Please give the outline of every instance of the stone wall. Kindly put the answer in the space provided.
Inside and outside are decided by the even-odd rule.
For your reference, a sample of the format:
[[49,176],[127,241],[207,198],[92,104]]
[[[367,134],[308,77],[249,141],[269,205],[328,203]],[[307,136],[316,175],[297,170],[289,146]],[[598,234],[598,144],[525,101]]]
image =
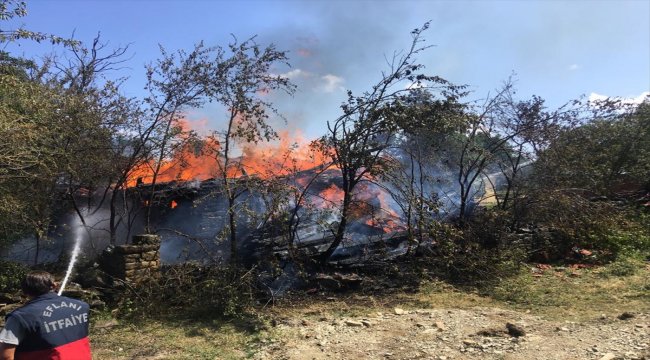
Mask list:
[[131,245],[120,245],[108,248],[101,256],[100,265],[104,271],[115,278],[133,283],[137,283],[147,278],[160,276],[160,237],[156,235],[147,234],[134,236]]

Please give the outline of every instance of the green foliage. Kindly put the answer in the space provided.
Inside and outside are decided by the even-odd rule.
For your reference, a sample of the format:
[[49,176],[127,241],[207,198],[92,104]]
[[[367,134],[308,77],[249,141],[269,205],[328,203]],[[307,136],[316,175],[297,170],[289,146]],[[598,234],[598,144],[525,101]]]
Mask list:
[[599,117],[587,121],[583,125],[560,132],[547,150],[543,152],[535,165],[537,178],[545,187],[564,188],[579,188],[597,194],[611,195],[617,193],[636,190],[649,184],[650,172],[650,102],[646,102],[629,111],[621,105],[611,104],[614,115]]
[[[7,30],[0,27],[0,43],[16,41],[25,39],[35,41],[37,42],[48,41],[54,44],[61,44],[67,46],[73,46],[78,45],[77,41],[41,32],[32,31],[21,27],[17,29]],[[26,16],[27,14],[27,7],[26,2],[13,0],[0,0],[0,21],[5,21]]]
[[600,243],[604,247],[610,249],[615,254],[619,256],[627,256],[637,254],[650,254],[650,235],[645,232],[638,229],[613,229],[607,234],[603,238]]
[[[111,165],[103,154],[111,142],[110,131],[104,126],[102,109],[94,97],[70,92],[55,83],[46,83],[11,74],[9,70],[0,75],[0,216],[0,237],[4,244],[26,233],[36,234],[39,239],[47,235],[50,220],[59,209],[65,205],[66,188],[79,185],[91,186],[98,183],[100,178]],[[74,191],[73,187],[68,194]]]
[[148,316],[179,313],[192,315],[198,317],[235,317],[243,315],[252,303],[254,294],[254,272],[235,267],[221,266],[211,266],[207,267],[186,263],[186,264],[170,266],[164,270],[162,276],[158,279],[151,279],[132,287],[127,288],[128,290],[120,300],[119,307],[121,314],[128,317]]
[[629,255],[627,256],[623,256],[611,263],[606,266],[599,274],[604,277],[625,277],[635,275],[643,266],[643,260],[638,256],[633,256]]
[[528,250],[532,253],[544,256],[537,256],[537,260],[560,260],[573,256],[572,249],[576,248],[594,250],[593,261],[604,262],[615,260],[618,256],[638,252],[647,254],[650,249],[650,233],[647,214],[620,203],[609,201],[592,201],[579,191],[564,191],[556,190],[529,194],[526,207],[516,209],[518,218],[525,223],[534,224],[539,231],[534,231]]
[[[439,276],[454,283],[483,287],[497,283],[503,279],[518,273],[521,266],[526,259],[526,253],[520,248],[508,243],[502,238],[498,237],[495,245],[486,248],[478,239],[485,238],[490,231],[490,227],[483,228],[479,222],[476,228],[471,227],[460,230],[448,225],[442,225],[443,229],[439,230],[435,236],[439,239],[435,254],[432,261]],[[487,241],[494,241],[493,237]]]
[[427,91],[434,91],[444,100],[439,103],[433,103],[439,108],[461,106],[456,102],[464,93],[464,86],[457,86],[438,76],[432,76],[425,73],[423,64],[418,63],[417,57],[427,49],[422,36],[429,26],[428,21],[423,26],[412,31],[412,41],[409,48],[401,54],[396,53],[390,62],[390,68],[370,90],[356,96],[349,90],[346,102],[341,105],[342,115],[328,124],[327,134],[312,142],[312,147],[320,152],[331,161],[332,165],[341,170],[343,198],[340,207],[340,218],[331,244],[320,256],[322,262],[326,262],[342,242],[352,213],[355,188],[360,182],[384,173],[391,167],[393,161],[387,155],[404,123],[418,111],[412,108],[418,106],[416,99],[423,96]]
[[13,262],[6,261],[0,260],[0,267],[2,270],[0,273],[0,293],[14,293],[20,291],[21,287],[20,286],[22,280],[29,270],[26,266]]

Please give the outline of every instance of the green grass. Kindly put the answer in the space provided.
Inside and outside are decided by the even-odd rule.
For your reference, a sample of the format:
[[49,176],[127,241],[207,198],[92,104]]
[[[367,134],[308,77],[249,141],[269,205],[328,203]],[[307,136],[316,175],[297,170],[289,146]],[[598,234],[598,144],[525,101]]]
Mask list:
[[546,270],[541,276],[534,276],[529,268],[511,278],[505,280],[485,292],[492,298],[518,310],[528,310],[557,319],[570,317],[579,320],[591,318],[604,314],[613,315],[625,311],[650,311],[650,265],[637,259],[625,258],[603,267],[577,269],[557,267]]

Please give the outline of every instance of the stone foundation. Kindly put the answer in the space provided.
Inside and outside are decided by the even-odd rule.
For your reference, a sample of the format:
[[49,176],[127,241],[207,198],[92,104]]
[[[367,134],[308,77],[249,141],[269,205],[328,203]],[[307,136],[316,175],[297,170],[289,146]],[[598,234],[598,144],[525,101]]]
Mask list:
[[151,277],[158,277],[160,274],[160,237],[156,235],[147,234],[145,235],[137,235],[133,237],[132,245],[121,245],[109,248],[102,254],[100,263],[103,270],[110,275],[118,279],[133,283],[137,283]]

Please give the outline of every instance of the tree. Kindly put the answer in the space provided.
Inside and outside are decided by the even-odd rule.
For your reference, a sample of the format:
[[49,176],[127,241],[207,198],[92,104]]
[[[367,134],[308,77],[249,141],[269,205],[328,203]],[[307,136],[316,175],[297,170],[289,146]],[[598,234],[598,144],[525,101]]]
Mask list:
[[[27,207],[34,224],[38,223],[37,242],[48,234],[51,218],[61,209],[69,204],[77,211],[82,223],[86,225],[77,200],[79,193],[87,194],[87,207],[90,212],[93,189],[104,189],[102,198],[95,211],[101,207],[107,195],[111,196],[111,205],[117,197],[116,192],[110,190],[126,152],[114,151],[117,144],[123,144],[125,135],[133,131],[127,127],[137,112],[133,99],[127,99],[119,94],[119,82],[104,80],[103,75],[122,62],[128,47],[119,47],[112,52],[106,53],[106,43],[101,43],[98,35],[94,40],[91,47],[87,48],[80,42],[22,28],[9,30],[3,27],[0,31],[0,42],[11,42],[21,40],[48,41],[54,44],[62,44],[67,51],[63,57],[48,56],[39,64],[32,60],[16,59],[2,52],[2,73],[15,76],[33,89],[38,88],[48,95],[43,104],[34,100],[21,110],[23,117],[16,120],[22,123],[14,126],[15,131],[39,119],[44,121],[38,135],[25,141],[45,160],[50,158],[45,155],[50,152],[56,154],[47,164],[47,172],[42,167],[31,164],[29,168],[33,176],[9,187],[15,191],[9,195],[15,199],[23,184],[28,184],[34,191]],[[26,3],[20,1],[6,0],[0,3],[0,20],[8,20],[27,15]],[[50,111],[56,115],[35,115],[39,110]],[[11,145],[14,152],[21,152],[22,146]],[[111,225],[111,239],[114,240],[114,231]]]
[[[483,172],[482,177],[492,189],[493,196],[499,209],[509,211],[517,207],[527,181],[526,176],[532,171],[524,171],[525,168],[530,167],[539,156],[540,152],[544,151],[559,129],[570,127],[579,116],[580,111],[575,102],[569,102],[554,110],[546,109],[544,99],[538,96],[534,96],[528,100],[516,100],[514,89],[510,88],[501,94],[501,100],[495,103],[490,116],[494,118],[494,136],[508,139],[501,146],[493,149],[491,164]],[[513,224],[517,223],[517,215],[513,214]]]
[[[78,42],[68,47],[62,55],[51,55],[45,58],[41,75],[42,81],[60,86],[66,93],[83,99],[84,103],[95,111],[94,117],[88,118],[88,122],[92,121],[102,133],[101,137],[84,135],[84,144],[77,150],[85,156],[69,157],[70,167],[66,177],[68,186],[68,198],[84,226],[89,229],[75,195],[80,192],[87,195],[87,212],[93,214],[102,209],[107,201],[109,205],[109,236],[111,244],[115,244],[120,219],[129,218],[128,211],[122,211],[118,214],[118,202],[122,200],[121,209],[128,209],[129,205],[125,198],[120,196],[131,171],[143,161],[145,147],[141,146],[144,142],[139,133],[146,126],[139,101],[133,98],[127,98],[120,93],[120,86],[123,79],[109,80],[105,76],[126,61],[125,57],[129,45],[108,50],[108,42],[102,42],[99,33],[88,47]],[[100,200],[95,204],[90,204],[96,190],[101,192]]]
[[[147,66],[147,84],[146,88],[150,94],[144,101],[147,107],[145,111],[148,122],[139,134],[138,148],[148,160],[145,165],[151,167],[151,182],[150,193],[147,199],[147,209],[145,223],[145,232],[152,232],[151,221],[151,215],[153,207],[156,203],[156,183],[163,164],[168,160],[175,149],[182,148],[182,144],[173,141],[180,138],[181,129],[178,123],[188,109],[199,106],[206,102],[209,98],[210,87],[215,78],[214,67],[212,56],[216,55],[217,62],[222,55],[222,50],[215,48],[208,48],[199,42],[191,52],[179,51],[175,54],[170,54],[161,47],[162,57],[155,64]],[[220,74],[216,73],[216,79],[220,79]]]
[[[22,27],[17,29],[6,29],[0,28],[0,43],[9,42],[25,39],[38,42],[49,41],[53,44],[62,44],[66,46],[71,46],[79,43],[77,41],[60,37],[55,35],[39,32],[32,31]],[[26,16],[27,14],[27,6],[24,1],[8,0],[0,0],[0,21],[5,21]]]
[[488,96],[482,105],[467,113],[468,130],[460,136],[461,149],[456,160],[457,170],[457,183],[459,187],[459,225],[463,225],[467,219],[472,201],[485,187],[478,188],[484,181],[489,182],[496,191],[493,175],[498,174],[502,175],[507,183],[505,193],[501,194],[495,191],[498,206],[504,209],[508,207],[518,187],[516,182],[523,167],[535,159],[535,154],[546,146],[552,133],[576,118],[579,111],[569,103],[552,112],[544,111],[544,100],[534,96],[530,101],[518,101],[514,99],[515,92],[513,82],[509,78],[493,96]]
[[535,164],[536,176],[541,180],[536,183],[545,188],[573,188],[597,195],[614,196],[621,190],[647,187],[650,173],[650,143],[647,138],[650,134],[650,104],[649,100],[637,106],[631,106],[616,99],[609,99],[597,104],[583,104],[583,114],[576,126],[568,127],[557,133],[540,155],[539,161]]
[[0,91],[2,98],[0,105],[0,151],[0,193],[6,203],[14,205],[9,208],[11,222],[16,228],[7,230],[17,236],[23,234],[22,228],[36,235],[37,245],[48,235],[51,219],[62,207],[71,187],[90,183],[93,172],[88,168],[97,163],[110,140],[110,135],[101,124],[101,114],[86,96],[68,92],[58,84],[53,82],[43,83],[37,80],[27,80],[11,75],[0,75]]
[[[159,175],[174,160],[182,160],[183,152],[190,146],[198,146],[205,155],[215,157],[217,165],[215,176],[221,180],[221,189],[215,195],[224,196],[227,201],[228,224],[224,230],[231,244],[231,258],[234,263],[237,259],[237,215],[244,210],[245,201],[238,201],[239,197],[260,181],[246,177],[246,170],[242,162],[236,157],[237,145],[270,140],[278,136],[267,121],[272,113],[279,115],[271,103],[265,99],[266,94],[275,90],[282,90],[292,94],[294,87],[287,78],[271,74],[271,67],[279,63],[286,63],[286,54],[272,45],[262,48],[252,38],[241,43],[234,41],[226,49],[219,47],[205,47],[201,42],[189,53],[182,51],[171,54],[162,49],[162,58],[148,67],[148,89],[151,93],[145,100],[146,107],[144,115],[145,121],[138,129],[139,136],[131,152],[132,164],[144,159],[132,168],[136,170],[125,174],[120,183],[125,184],[135,176],[141,177],[140,181],[149,183],[148,189],[149,193],[145,198],[147,231],[154,232],[151,220],[152,208],[159,202],[156,187]],[[214,131],[207,139],[198,140],[194,133],[183,131],[179,123],[189,108],[199,107],[207,102],[215,102],[223,106],[227,113],[225,130]]]
[[[212,73],[208,91],[211,98],[226,109],[225,129],[213,132],[210,143],[214,145],[210,151],[217,159],[218,168],[214,169],[222,184],[221,195],[226,198],[228,223],[226,229],[226,235],[230,242],[230,258],[233,263],[238,262],[237,215],[247,203],[238,199],[249,190],[248,186],[256,182],[250,182],[245,167],[234,155],[237,144],[267,141],[277,138],[277,134],[268,122],[270,115],[280,115],[274,107],[265,97],[269,92],[280,90],[292,95],[296,87],[287,78],[271,73],[271,68],[277,64],[288,65],[286,52],[277,50],[273,44],[263,48],[255,42],[254,37],[240,43],[236,40],[227,46],[231,56],[225,58],[221,57]],[[233,180],[240,177],[240,181]]]
[[459,93],[454,96],[439,98],[427,91],[418,90],[405,99],[404,109],[396,120],[400,130],[394,147],[390,152],[397,164],[382,176],[391,186],[384,186],[400,207],[405,217],[407,234],[411,244],[422,243],[427,232],[427,226],[436,221],[438,217],[444,217],[446,194],[451,186],[448,182],[449,174],[449,159],[454,148],[455,133],[462,132],[465,106],[457,100],[465,94]]
[[368,91],[359,96],[355,96],[348,90],[348,100],[341,106],[343,114],[332,122],[328,122],[328,134],[315,141],[312,145],[329,156],[333,165],[341,170],[343,189],[343,198],[340,211],[340,219],[331,244],[321,256],[321,261],[327,261],[344,239],[354,195],[355,187],[362,181],[377,174],[390,165],[391,161],[386,152],[391,146],[398,129],[396,119],[403,110],[403,104],[406,100],[405,96],[419,89],[436,87],[451,96],[459,89],[440,77],[427,75],[422,72],[424,66],[416,62],[416,56],[429,47],[422,45],[422,34],[430,24],[425,25],[412,31],[412,44],[403,54],[395,53],[389,65],[389,71],[382,74],[381,80]]
[[[2,51],[2,92],[6,93],[2,98],[3,115],[0,124],[0,131],[6,156],[0,159],[1,202],[8,205],[4,210],[10,219],[1,226],[7,235],[19,236],[28,230],[36,235],[36,252],[35,261],[38,261],[40,240],[47,236],[52,218],[62,207],[66,196],[74,201],[72,188],[86,186],[94,174],[102,173],[100,162],[103,153],[110,143],[111,135],[104,125],[100,107],[101,91],[89,92],[81,91],[90,86],[91,80],[75,91],[50,70],[50,60],[40,65],[30,60],[14,58]],[[22,28],[14,30],[0,29],[0,42],[9,42],[25,39],[39,42],[47,40],[55,44],[62,44],[75,53],[82,48],[80,42]],[[0,1],[0,20],[9,20],[27,15],[25,3],[10,0]],[[99,62],[109,63],[115,54]]]

